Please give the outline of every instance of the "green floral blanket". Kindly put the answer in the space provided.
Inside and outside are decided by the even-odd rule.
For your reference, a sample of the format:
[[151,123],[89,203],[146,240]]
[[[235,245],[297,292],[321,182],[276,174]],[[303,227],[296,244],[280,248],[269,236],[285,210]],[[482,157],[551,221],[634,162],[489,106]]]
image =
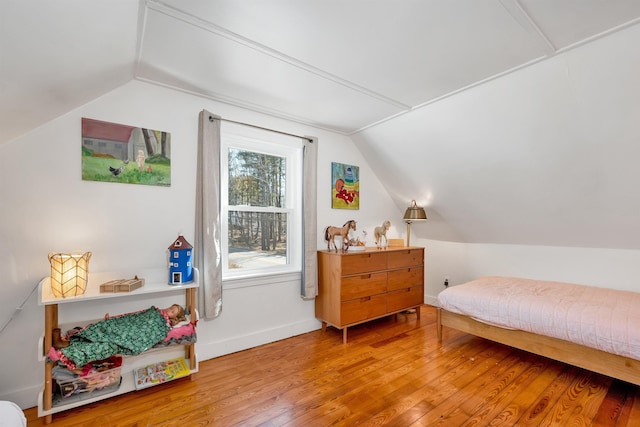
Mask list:
[[88,362],[105,359],[116,354],[129,355],[137,355],[149,349],[155,344],[164,339],[171,329],[167,320],[157,308],[151,307],[149,309],[103,320],[87,327],[69,337],[70,345],[60,350],[65,357],[78,367],[84,366]]

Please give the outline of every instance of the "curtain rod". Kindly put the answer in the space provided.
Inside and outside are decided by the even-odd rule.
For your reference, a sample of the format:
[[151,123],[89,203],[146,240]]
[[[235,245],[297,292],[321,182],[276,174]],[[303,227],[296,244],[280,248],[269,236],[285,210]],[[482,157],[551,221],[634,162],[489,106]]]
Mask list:
[[[313,143],[313,139],[308,137],[302,136],[281,131],[267,128],[255,125],[222,118],[218,118],[219,120],[231,123],[242,125],[259,129],[267,131],[281,134],[285,135],[299,138],[307,140],[311,143]],[[212,121],[217,119],[210,115],[208,120]]]

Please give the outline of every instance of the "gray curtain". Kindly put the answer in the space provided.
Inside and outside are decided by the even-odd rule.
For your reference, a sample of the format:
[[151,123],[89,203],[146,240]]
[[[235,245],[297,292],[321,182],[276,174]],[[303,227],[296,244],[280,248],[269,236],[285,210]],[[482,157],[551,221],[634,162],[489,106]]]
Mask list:
[[317,144],[317,138],[309,138],[313,141],[302,139],[304,145],[303,152],[303,248],[301,295],[302,299],[311,299],[317,297]]
[[200,316],[206,319],[216,318],[222,311],[222,277],[220,231],[220,135],[221,123],[220,118],[203,109],[199,116],[199,125],[197,165],[194,266],[200,270],[200,286],[198,290],[198,305]]

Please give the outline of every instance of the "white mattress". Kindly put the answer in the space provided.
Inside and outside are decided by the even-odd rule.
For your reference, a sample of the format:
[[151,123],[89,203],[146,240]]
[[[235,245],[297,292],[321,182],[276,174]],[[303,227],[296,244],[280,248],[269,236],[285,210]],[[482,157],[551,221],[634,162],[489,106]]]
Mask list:
[[23,412],[18,405],[12,402],[6,401],[0,401],[0,427],[20,427],[27,426],[26,419]]
[[640,360],[640,293],[616,290],[559,282],[540,281],[528,279],[501,277],[484,277],[473,281],[446,289],[438,295],[439,305],[448,311],[469,316],[482,322],[507,328],[527,331],[568,341],[616,354]]

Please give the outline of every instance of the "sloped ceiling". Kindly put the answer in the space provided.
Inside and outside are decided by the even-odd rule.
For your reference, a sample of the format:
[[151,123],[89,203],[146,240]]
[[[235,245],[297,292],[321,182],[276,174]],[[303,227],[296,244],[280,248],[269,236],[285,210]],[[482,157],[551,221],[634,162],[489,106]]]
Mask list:
[[11,0],[0,3],[0,143],[6,142],[135,78],[351,136],[402,209],[413,197],[428,208],[429,221],[415,230],[427,237],[461,241],[628,248],[640,249],[640,232],[634,215],[640,207],[632,185],[638,182],[632,159],[638,159],[638,128],[630,121],[639,111],[637,54],[640,2],[633,0],[406,0],[401,2],[384,0],[242,0],[97,1],[93,0],[27,1]]

